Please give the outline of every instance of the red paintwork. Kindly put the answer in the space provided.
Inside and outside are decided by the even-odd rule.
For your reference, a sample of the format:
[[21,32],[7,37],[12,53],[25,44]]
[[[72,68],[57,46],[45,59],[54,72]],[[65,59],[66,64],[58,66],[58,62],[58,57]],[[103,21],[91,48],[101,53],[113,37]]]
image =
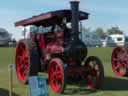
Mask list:
[[56,35],[57,40],[56,40],[59,44],[63,45],[64,40],[63,39],[63,32],[57,32]]
[[[56,32],[56,39],[55,38],[55,36],[49,35],[51,36],[44,34],[40,34],[36,36],[35,34],[36,38],[37,40],[38,38],[38,43],[39,47],[42,51],[42,60],[46,62],[49,61],[50,57],[50,55],[48,54],[55,53],[62,53],[64,51],[63,44],[63,32]],[[50,42],[47,42],[48,39]],[[54,41],[51,40],[55,39]]]
[[48,44],[46,48],[49,53],[60,53],[64,52],[64,48],[63,47],[60,43],[56,42],[55,43],[53,42],[52,44],[52,42]]
[[39,45],[40,49],[45,49],[46,45],[45,44],[44,38],[44,34],[40,34],[38,38],[39,38]]

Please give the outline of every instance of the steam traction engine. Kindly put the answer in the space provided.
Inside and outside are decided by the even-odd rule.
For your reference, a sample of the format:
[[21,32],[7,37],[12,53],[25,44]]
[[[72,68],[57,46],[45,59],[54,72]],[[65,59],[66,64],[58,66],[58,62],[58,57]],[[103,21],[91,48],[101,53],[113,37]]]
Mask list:
[[[82,20],[88,19],[88,13],[80,11],[79,10],[79,2],[76,0],[73,1],[71,1],[71,10],[62,10],[50,12],[43,14],[21,21],[15,23],[16,26],[24,26],[33,25],[31,26],[29,34],[26,39],[20,40],[17,46],[16,51],[16,70],[17,76],[20,82],[26,84],[28,79],[28,76],[33,76],[38,74],[38,72],[44,72],[48,73],[48,76],[49,84],[52,90],[56,93],[62,93],[64,90],[68,80],[72,78],[75,80],[81,79],[86,80],[86,84],[88,88],[100,88],[103,82],[104,76],[104,72],[103,67],[101,62],[97,57],[93,56],[86,58],[87,54],[87,50],[86,46],[82,41],[80,38],[79,25],[79,21]],[[67,24],[71,24],[71,28],[68,27]]]

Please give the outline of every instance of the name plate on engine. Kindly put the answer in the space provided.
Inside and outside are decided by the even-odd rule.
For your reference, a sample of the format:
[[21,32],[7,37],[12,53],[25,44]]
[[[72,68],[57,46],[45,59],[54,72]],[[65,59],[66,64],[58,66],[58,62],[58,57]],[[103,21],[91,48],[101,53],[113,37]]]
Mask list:
[[29,78],[29,96],[48,96],[48,86],[46,80],[47,79],[39,76],[32,76],[30,77]]

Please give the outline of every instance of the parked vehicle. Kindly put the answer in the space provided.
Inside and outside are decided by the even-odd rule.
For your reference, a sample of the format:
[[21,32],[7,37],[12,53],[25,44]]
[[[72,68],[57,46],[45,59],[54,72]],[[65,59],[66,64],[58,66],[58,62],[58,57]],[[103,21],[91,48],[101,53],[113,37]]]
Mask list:
[[113,34],[115,35],[111,35],[107,37],[107,46],[124,46],[126,42],[125,37],[125,35],[121,34]]
[[11,42],[12,38],[11,40],[11,35],[7,32],[0,32],[0,46],[9,46],[9,42]]
[[82,41],[87,45],[85,46],[92,47],[101,47],[102,46],[102,42],[99,36],[97,35],[93,32],[84,32],[80,33],[82,34]]

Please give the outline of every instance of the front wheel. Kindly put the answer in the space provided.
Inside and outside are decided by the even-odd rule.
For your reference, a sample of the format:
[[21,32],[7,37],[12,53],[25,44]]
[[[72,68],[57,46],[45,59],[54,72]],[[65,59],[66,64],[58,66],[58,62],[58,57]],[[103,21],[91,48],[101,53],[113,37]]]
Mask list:
[[50,86],[52,90],[56,93],[63,93],[63,92],[65,88],[66,82],[66,78],[65,74],[66,76],[65,72],[64,63],[62,62],[63,61],[57,58],[56,58],[52,60],[51,61],[48,68],[48,77]]
[[87,58],[84,64],[86,64],[84,66],[90,70],[88,71],[86,76],[87,82],[87,88],[92,89],[98,89],[103,85],[104,77],[104,69],[102,63],[99,59],[100,58],[98,58],[94,56],[91,56]]

